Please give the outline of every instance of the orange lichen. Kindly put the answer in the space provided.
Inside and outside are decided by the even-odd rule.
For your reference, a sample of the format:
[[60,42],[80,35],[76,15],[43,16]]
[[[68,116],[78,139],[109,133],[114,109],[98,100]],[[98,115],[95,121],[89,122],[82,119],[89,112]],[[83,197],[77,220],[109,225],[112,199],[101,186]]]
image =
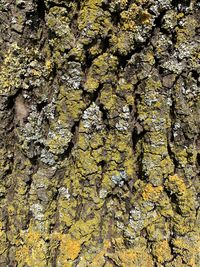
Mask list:
[[[154,265],[152,259],[152,258],[146,251],[142,249],[137,248],[135,249],[125,249],[116,253],[116,263],[123,267],[134,267],[139,266],[144,267],[148,266],[149,267],[153,267]],[[110,255],[111,257],[109,258],[115,258]]]
[[142,195],[143,199],[146,200],[153,201],[157,201],[160,197],[160,196],[163,191],[163,187],[161,186],[159,186],[155,187],[151,185],[153,184],[148,183],[145,187],[143,192]]
[[63,236],[61,241],[60,250],[60,251],[64,258],[73,260],[77,258],[80,252],[81,248],[81,243],[79,241],[71,239],[69,236]]
[[[72,238],[69,234],[55,233],[53,233],[52,238],[52,240],[56,240],[60,242],[59,251],[58,260],[60,264],[65,264],[67,261],[74,260],[77,258],[81,250],[81,242]],[[65,265],[61,265],[63,266]]]

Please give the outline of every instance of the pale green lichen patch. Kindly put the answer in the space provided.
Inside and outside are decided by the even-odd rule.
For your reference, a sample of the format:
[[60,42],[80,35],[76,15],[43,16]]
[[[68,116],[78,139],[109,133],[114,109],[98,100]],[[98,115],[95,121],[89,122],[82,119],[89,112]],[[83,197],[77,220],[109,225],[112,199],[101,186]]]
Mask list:
[[64,125],[59,121],[54,125],[52,125],[52,129],[50,129],[47,136],[47,141],[46,139],[45,143],[48,148],[50,152],[56,155],[63,154],[66,149],[67,149],[68,145],[71,140],[72,136],[72,134],[69,130],[69,126],[65,125]]

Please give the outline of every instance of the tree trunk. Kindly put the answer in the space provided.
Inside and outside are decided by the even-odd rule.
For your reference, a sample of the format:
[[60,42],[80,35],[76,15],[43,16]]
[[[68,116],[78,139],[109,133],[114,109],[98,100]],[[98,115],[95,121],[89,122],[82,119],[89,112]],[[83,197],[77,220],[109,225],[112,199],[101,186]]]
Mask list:
[[0,0],[0,64],[0,136],[0,266],[19,267],[66,267],[70,266],[85,267],[139,267],[164,266],[169,267],[200,266],[200,245],[198,203],[200,164],[200,85],[199,6],[199,0],[110,0],[70,0]]

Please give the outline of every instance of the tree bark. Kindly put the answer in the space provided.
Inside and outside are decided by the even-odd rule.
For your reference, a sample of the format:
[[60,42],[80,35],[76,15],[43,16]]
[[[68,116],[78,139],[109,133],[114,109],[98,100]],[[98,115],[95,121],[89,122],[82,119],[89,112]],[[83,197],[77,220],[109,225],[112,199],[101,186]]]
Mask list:
[[163,266],[167,267],[200,266],[199,204],[198,200],[200,168],[200,81],[199,10],[200,4],[198,0],[134,0],[84,0],[67,1],[61,0],[0,0],[0,120],[0,266],[19,267],[73,266],[82,267],[140,267]]

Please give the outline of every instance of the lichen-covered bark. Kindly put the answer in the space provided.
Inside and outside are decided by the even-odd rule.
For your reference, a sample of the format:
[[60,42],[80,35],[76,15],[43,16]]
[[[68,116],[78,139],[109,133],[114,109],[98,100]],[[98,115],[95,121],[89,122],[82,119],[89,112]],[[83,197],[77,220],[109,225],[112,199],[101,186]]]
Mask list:
[[198,203],[200,164],[200,77],[199,11],[200,5],[199,0],[110,0],[78,0],[74,1],[60,0],[0,0],[0,191],[0,266],[19,267],[66,267],[70,266],[85,267],[149,267],[153,266],[178,267],[186,266],[195,267],[200,266],[199,208]]

